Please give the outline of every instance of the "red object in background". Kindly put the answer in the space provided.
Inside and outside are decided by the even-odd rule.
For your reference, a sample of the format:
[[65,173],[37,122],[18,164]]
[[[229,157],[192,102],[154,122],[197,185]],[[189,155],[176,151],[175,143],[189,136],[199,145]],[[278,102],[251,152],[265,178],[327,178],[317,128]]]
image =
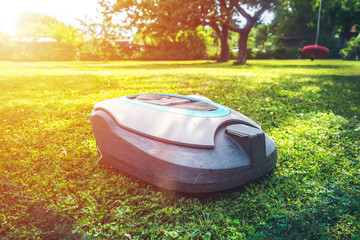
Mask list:
[[312,60],[316,58],[316,59],[320,58],[324,58],[328,56],[329,54],[329,49],[325,47],[318,45],[308,45],[310,46],[305,46],[302,50],[303,54],[311,58]]

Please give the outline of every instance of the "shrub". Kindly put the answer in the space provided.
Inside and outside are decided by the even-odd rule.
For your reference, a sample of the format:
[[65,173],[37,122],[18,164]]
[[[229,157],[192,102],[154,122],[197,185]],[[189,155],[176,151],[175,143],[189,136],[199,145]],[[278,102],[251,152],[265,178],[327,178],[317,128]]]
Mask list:
[[347,47],[340,50],[340,55],[341,55],[343,59],[352,59],[359,60],[360,58],[360,35],[356,37],[351,39],[348,43],[348,45]]
[[152,45],[148,45],[143,48],[138,54],[133,55],[133,59],[150,60],[188,60],[203,59],[207,58],[207,52],[206,43],[204,37],[197,32],[183,32],[175,41],[171,41],[163,39],[157,42]]
[[271,57],[270,53],[265,49],[253,48],[255,49],[249,49],[250,54],[248,54],[249,58],[254,59],[270,59]]
[[287,47],[282,44],[276,36],[271,36],[267,38],[267,39],[263,44],[255,46],[254,48],[250,49],[248,49],[248,54],[249,58],[256,59],[297,59],[301,56],[300,51],[301,53],[300,49]]
[[283,46],[275,46],[270,50],[270,54],[271,58],[280,59],[296,59],[300,57],[299,49],[297,48],[291,48]]
[[13,53],[13,48],[11,38],[8,34],[1,32],[0,33],[0,60],[9,60],[10,58]]
[[15,42],[12,53],[8,58],[15,61],[41,61],[70,60],[74,60],[76,55],[76,49],[73,47],[64,45],[57,42]]

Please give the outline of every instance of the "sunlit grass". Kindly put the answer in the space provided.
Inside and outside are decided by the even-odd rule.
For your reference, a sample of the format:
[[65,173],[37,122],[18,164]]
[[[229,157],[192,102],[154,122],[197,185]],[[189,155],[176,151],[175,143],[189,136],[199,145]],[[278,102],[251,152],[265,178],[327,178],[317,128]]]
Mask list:
[[[291,60],[249,61],[247,66],[234,66],[230,63],[222,64],[205,61],[179,62],[43,62],[26,63],[0,62],[0,238],[85,239],[126,239],[131,235],[133,239],[155,238],[236,239],[242,238],[253,239],[356,239],[360,234],[360,163],[360,108],[360,63],[334,60],[317,61]],[[95,103],[107,99],[125,95],[151,92],[185,94],[201,94],[215,101],[238,110],[261,124],[263,128],[276,142],[279,153],[278,164],[274,171],[258,181],[232,191],[202,197],[188,196],[160,191],[152,186],[114,170],[99,159],[90,124],[90,113]]]

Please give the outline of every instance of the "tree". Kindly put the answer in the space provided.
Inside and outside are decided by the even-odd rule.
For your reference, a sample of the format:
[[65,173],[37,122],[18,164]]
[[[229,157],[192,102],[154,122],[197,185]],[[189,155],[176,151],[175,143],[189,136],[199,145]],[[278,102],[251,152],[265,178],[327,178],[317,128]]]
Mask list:
[[[357,0],[333,0],[329,1],[323,1],[322,10],[323,8],[322,17],[322,28],[329,34],[334,36],[335,35],[341,33],[349,32],[352,27],[356,25],[360,28],[360,2]],[[318,0],[316,3],[312,2],[316,12],[318,5]]]
[[52,37],[52,26],[58,24],[59,22],[54,18],[46,15],[42,15],[38,13],[29,13],[23,12],[15,21],[15,26],[16,34],[18,38],[33,38],[35,39],[47,37]]
[[307,36],[313,34],[313,30],[316,29],[316,24],[317,15],[315,12],[311,3],[312,0],[287,0],[282,2],[275,12],[275,16],[273,21],[271,25],[271,31],[278,35],[297,36]]
[[[138,32],[150,39],[158,39],[167,40],[171,42],[176,42],[179,32],[194,31],[199,26],[209,26],[214,29],[220,40],[221,46],[221,51],[219,61],[224,62],[228,61],[230,55],[228,41],[228,37],[230,14],[230,7],[226,0],[195,0],[191,1],[177,0],[141,0],[137,1],[129,0],[118,0],[114,7],[114,12],[126,14],[128,26],[136,27]],[[147,43],[145,37],[143,42]]]
[[[264,0],[241,0],[243,1],[235,0],[229,0],[235,11],[233,14],[233,20],[230,24],[230,30],[234,31],[239,33],[238,50],[238,55],[237,62],[234,64],[240,65],[244,65],[247,60],[247,45],[249,34],[252,28],[256,26],[261,23],[263,15],[265,11],[273,11],[279,3],[279,1],[273,0],[274,1]],[[245,23],[240,19],[245,18]]]
[[210,26],[216,33],[220,40],[220,56],[217,62],[227,62],[230,57],[230,52],[228,40],[229,38],[229,25],[231,18],[232,11],[232,7],[228,0],[214,0],[212,1],[200,1],[196,2],[197,8],[194,8],[200,10],[198,14],[193,15],[190,13],[191,16],[193,16],[193,22],[200,24],[204,26]]
[[[357,0],[322,0],[322,6],[320,18],[319,40],[319,44],[326,46],[330,51],[329,57],[334,58],[340,57],[339,53],[341,48],[345,47],[348,39],[356,34],[350,32],[350,29],[355,26],[360,27],[360,2]],[[275,18],[271,27],[273,33],[277,35],[285,35],[304,39],[301,45],[314,44],[316,35],[319,6],[320,0],[288,0],[283,1],[275,13]]]
[[[21,49],[14,58],[40,60],[70,60],[75,59],[76,54],[82,41],[82,36],[79,31],[71,26],[59,21],[53,17],[36,13],[27,13],[23,13],[16,19],[15,24],[16,33],[18,38],[31,38],[33,42],[27,42],[26,45],[33,46],[27,50],[24,44],[16,44]],[[56,40],[56,42],[46,43],[39,43],[35,42],[40,38],[52,38]]]
[[[221,52],[219,61],[223,62],[228,61],[230,55],[228,42],[229,30],[235,31],[240,34],[239,43],[239,47],[238,64],[245,64],[246,60],[246,45],[249,33],[252,28],[261,21],[262,14],[267,10],[273,10],[280,0],[244,0],[240,1],[234,0],[194,0],[190,1],[178,0],[140,0],[136,1],[130,0],[118,0],[115,6],[115,11],[122,12],[127,14],[130,26],[136,26],[140,31],[156,37],[160,36],[173,38],[180,30],[189,29],[193,29],[199,25],[210,26],[217,34],[221,43]],[[246,20],[245,24],[238,22],[239,16]]]
[[38,13],[28,13],[24,12],[16,19],[15,23],[16,33],[19,38],[32,38],[35,40],[39,38],[54,38],[59,43],[67,46],[68,47],[72,46],[77,47],[82,39],[82,35],[80,34],[78,30],[71,26],[59,21],[51,16],[46,15],[42,15]]
[[217,62],[227,62],[230,57],[230,53],[228,41],[229,37],[229,25],[231,20],[232,12],[232,7],[228,0],[216,0],[211,3],[213,4],[207,6],[207,12],[204,16],[202,20],[203,25],[207,25],[211,27],[217,34],[220,40],[220,45],[221,49],[220,53],[220,57]]
[[[319,4],[319,0],[287,0],[282,2],[280,7],[277,10],[275,14],[275,18],[272,24],[272,28],[275,33],[279,35],[300,36],[315,36],[317,25],[318,10]],[[331,38],[350,31],[353,26],[360,26],[360,2],[357,0],[323,0],[320,23],[320,33],[327,35],[327,38]]]
[[0,31],[0,60],[9,60],[11,56],[13,53],[13,43],[11,39],[11,36],[6,33]]
[[116,52],[117,50],[115,45],[112,40],[116,39],[122,36],[122,28],[119,23],[116,23],[116,15],[112,8],[112,4],[107,0],[99,0],[98,2],[100,6],[97,10],[98,15],[93,19],[88,19],[86,16],[84,20],[77,19],[82,27],[82,31],[87,39],[91,39],[91,43],[94,51],[98,54],[99,58],[103,60],[108,60],[111,55],[117,54]]

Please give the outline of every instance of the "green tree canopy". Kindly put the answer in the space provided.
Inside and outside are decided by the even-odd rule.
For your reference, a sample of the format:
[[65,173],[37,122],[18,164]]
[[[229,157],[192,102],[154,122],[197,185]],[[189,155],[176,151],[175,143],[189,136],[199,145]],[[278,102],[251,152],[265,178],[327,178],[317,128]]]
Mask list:
[[52,37],[53,32],[52,30],[52,26],[59,23],[55,18],[46,15],[42,15],[37,13],[29,13],[23,12],[15,21],[15,26],[16,34],[18,38],[36,38],[34,39],[45,37]]
[[[52,58],[61,59],[74,59],[79,48],[83,41],[83,36],[78,30],[71,26],[59,21],[51,16],[43,15],[36,13],[28,13],[24,12],[16,19],[15,23],[15,27],[16,33],[18,38],[31,38],[34,40],[41,38],[52,38],[56,40],[56,43],[54,43],[51,51],[49,50],[47,55],[52,55],[43,58],[45,59]],[[41,55],[39,50],[38,54],[35,50],[34,52],[24,54],[33,55]],[[35,59],[40,56],[33,56]],[[23,49],[25,52],[30,50]],[[43,55],[46,56],[45,52]],[[54,53],[49,53],[52,51]]]
[[228,29],[223,28],[223,23],[224,13],[222,15],[223,7],[217,7],[218,1],[195,0],[191,1],[187,0],[150,0],[152,1],[144,0],[133,1],[131,0],[118,0],[114,7],[114,11],[125,14],[127,17],[127,25],[131,28],[135,27],[137,29],[137,33],[143,35],[143,42],[146,44],[157,42],[175,42],[179,40],[179,34],[185,33],[192,35],[197,35],[196,30],[198,26],[204,26],[209,25],[215,30],[221,40],[222,49],[221,54],[227,62],[229,58],[229,47],[224,39],[227,40]]
[[[340,33],[349,32],[352,27],[356,26],[360,27],[360,0],[323,0],[322,25],[325,31],[331,34],[335,34]],[[316,4],[312,3],[317,7],[318,5],[318,0]]]
[[82,40],[82,36],[77,29],[71,26],[59,21],[51,16],[43,15],[36,13],[28,13],[24,12],[16,19],[15,24],[16,33],[18,38],[32,38],[36,39],[41,38],[54,38],[60,43],[68,45],[78,46]]
[[313,9],[313,7],[309,0],[285,0],[278,8],[275,14],[275,17],[273,21],[273,30],[279,35],[299,36],[308,35],[312,34],[315,28],[316,18],[317,16]]
[[[174,41],[179,31],[194,29],[199,25],[210,26],[217,34],[221,43],[221,48],[220,61],[227,61],[229,58],[228,32],[230,29],[239,33],[241,41],[239,41],[239,57],[238,62],[243,65],[246,61],[246,56],[245,52],[248,35],[252,27],[256,25],[261,19],[262,14],[267,10],[271,10],[278,4],[278,0],[245,0],[241,1],[233,0],[194,0],[190,1],[178,0],[118,0],[114,7],[115,12],[121,12],[127,15],[128,24],[135,27],[146,36],[150,36],[156,38],[167,38]],[[240,15],[246,22],[239,22]]]
[[[282,2],[282,5],[278,9],[275,15],[275,18],[273,23],[275,32],[280,35],[300,36],[301,35],[310,35],[315,33],[317,27],[317,23],[319,0],[287,0]],[[355,25],[360,26],[360,1],[356,0],[323,0],[322,4],[320,32],[333,36],[342,33],[347,32]]]

